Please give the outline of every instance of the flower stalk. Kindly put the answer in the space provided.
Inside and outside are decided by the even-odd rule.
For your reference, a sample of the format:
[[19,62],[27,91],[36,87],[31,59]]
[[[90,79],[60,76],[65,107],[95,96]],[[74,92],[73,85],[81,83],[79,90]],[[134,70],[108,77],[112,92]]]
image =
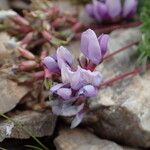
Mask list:
[[130,44],[126,45],[126,46],[121,48],[117,50],[116,50],[110,54],[105,56],[103,59],[104,60],[106,60],[115,55],[123,51],[128,50],[128,48],[129,48],[139,43],[139,41],[137,42],[133,42]]
[[[130,76],[134,76],[138,74],[143,72],[144,70],[144,68],[142,67],[137,67],[133,69],[133,70],[126,72],[111,79],[105,81],[98,86],[98,88],[102,88],[102,87],[110,85],[117,81],[122,80],[125,78],[129,77]],[[150,64],[147,64],[147,69],[150,69]]]

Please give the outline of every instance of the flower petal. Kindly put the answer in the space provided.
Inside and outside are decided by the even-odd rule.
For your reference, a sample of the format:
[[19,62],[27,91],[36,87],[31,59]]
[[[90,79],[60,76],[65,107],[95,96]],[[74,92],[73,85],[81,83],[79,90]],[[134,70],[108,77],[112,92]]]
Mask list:
[[49,90],[53,93],[57,92],[57,90],[59,90],[61,88],[65,86],[66,85],[61,83],[56,85],[55,85]]
[[130,17],[134,15],[137,9],[138,1],[136,0],[125,0],[124,6],[123,9],[123,17],[127,17],[130,16]]
[[72,90],[69,88],[61,88],[57,90],[57,95],[58,95],[64,99],[64,100],[68,100],[71,99],[72,94]]
[[108,9],[108,13],[111,18],[114,19],[119,16],[121,15],[122,8],[121,5],[121,1],[119,0],[106,0],[106,2],[105,2]]
[[84,115],[84,113],[78,113],[73,120],[71,124],[71,129],[75,128],[76,127],[82,122]]
[[82,110],[83,110],[84,106],[84,103],[80,104],[82,105],[76,106],[78,105],[73,105],[69,103],[70,104],[64,104],[63,107],[62,112],[62,116],[73,116],[77,114]]
[[60,71],[60,70],[56,61],[56,60],[49,56],[48,56],[44,58],[43,63],[44,64],[45,64],[49,71],[55,73],[59,73]]
[[89,59],[95,64],[99,64],[101,60],[101,52],[99,43],[96,35],[94,31],[90,29],[88,29],[88,30],[82,33],[81,40],[81,52]]
[[96,21],[101,21],[102,20],[101,15],[99,12],[99,6],[98,8],[99,2],[100,1],[94,0],[93,3],[93,11],[94,17],[98,20]]
[[65,64],[70,66],[73,65],[74,59],[72,55],[65,47],[61,46],[57,49],[57,59],[59,68],[63,67],[62,66],[62,64],[66,63]]
[[102,81],[102,75],[98,72],[97,71],[91,72],[90,70],[86,70],[81,68],[78,69],[80,69],[81,77],[83,81],[82,81],[84,84],[85,85],[89,84],[95,86],[99,86],[99,85]]
[[83,83],[82,85],[82,80],[80,71],[78,69],[75,73],[74,71],[74,75],[73,73],[71,77],[70,76],[71,80],[71,83],[70,84],[72,89],[77,90],[82,87]]
[[94,16],[93,9],[93,5],[91,4],[87,4],[85,8],[85,9],[89,16],[93,17]]
[[61,74],[62,82],[66,84],[70,84],[71,80],[72,75],[73,77],[74,72],[71,71],[69,67],[64,64],[62,64],[61,70]]
[[109,17],[108,13],[108,9],[105,3],[99,2],[98,3],[98,7],[97,5],[98,9],[98,12],[100,15],[102,19],[103,20],[107,20]]
[[93,87],[95,86],[89,85],[84,86],[82,89],[81,88],[78,94],[81,95],[83,95],[87,97],[95,97],[96,96],[98,92],[97,88]]
[[106,53],[108,49],[108,47],[107,49],[108,45],[109,35],[105,34],[102,34],[102,35],[98,37],[98,39],[100,46],[102,55],[103,57]]

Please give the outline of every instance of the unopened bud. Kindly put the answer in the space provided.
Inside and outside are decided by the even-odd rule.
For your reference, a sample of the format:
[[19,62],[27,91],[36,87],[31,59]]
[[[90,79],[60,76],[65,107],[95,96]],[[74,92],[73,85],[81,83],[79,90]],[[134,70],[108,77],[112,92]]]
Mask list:
[[34,69],[38,67],[38,64],[34,61],[25,61],[23,62],[19,65],[19,69],[22,71],[28,71]]
[[83,26],[82,23],[78,22],[72,27],[72,29],[75,33],[76,32],[80,31]]
[[41,32],[43,33],[42,34],[44,38],[48,41],[50,41],[52,39],[52,35],[47,31],[45,30]]
[[40,79],[44,78],[45,72],[43,71],[38,71],[40,72],[36,72],[32,74],[33,79],[37,79],[35,80]]
[[33,32],[31,32],[27,34],[21,42],[22,45],[27,44],[28,44],[32,41],[33,37]]
[[33,60],[35,59],[35,54],[34,56],[31,52],[20,47],[19,46],[18,50],[22,56],[28,59]]
[[24,18],[19,15],[18,15],[14,17],[13,16],[13,21],[19,24],[19,25],[23,25],[28,26],[30,23]]

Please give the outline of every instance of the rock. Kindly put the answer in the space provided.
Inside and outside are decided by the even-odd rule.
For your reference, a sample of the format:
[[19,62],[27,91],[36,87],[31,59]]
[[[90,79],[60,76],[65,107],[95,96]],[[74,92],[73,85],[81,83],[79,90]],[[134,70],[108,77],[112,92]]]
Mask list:
[[10,37],[7,33],[3,32],[1,33],[0,34],[0,63],[3,63],[4,59],[8,59],[10,56],[10,52],[7,48],[6,50],[5,43],[6,42],[10,40]]
[[10,4],[11,8],[16,9],[14,10],[18,9],[21,10],[30,8],[29,7],[29,5],[27,0],[26,1],[20,0],[22,1],[18,0],[11,0]]
[[17,83],[5,78],[0,77],[0,92],[1,90],[0,95],[0,113],[5,113],[13,109],[19,102],[29,91],[29,89],[27,87],[23,86],[18,86]]
[[[25,112],[20,112],[11,116],[11,119],[16,122],[15,123],[8,120],[1,120],[0,123],[0,141],[2,141],[6,138],[24,139],[30,138],[31,136],[30,134],[25,131],[26,130],[29,132],[33,133],[31,134],[37,137],[50,136],[52,135],[54,130],[57,117],[52,114],[51,111],[47,111],[40,113],[41,112],[29,111],[23,111]],[[17,123],[21,124],[21,127],[17,125]]]
[[9,9],[10,6],[9,5],[8,0],[0,0],[0,10]]
[[59,135],[54,141],[55,145],[57,149],[58,150],[91,150],[125,150],[124,148],[115,143],[111,141],[101,139],[97,137],[91,133],[85,130],[77,129],[73,129],[75,130],[62,130]]
[[[110,139],[130,146],[148,148],[150,147],[150,99],[149,101],[150,93],[149,91],[150,87],[150,71],[147,71],[143,76],[137,75],[133,77],[129,77],[121,81],[119,81],[110,86],[100,89],[98,97],[89,101],[90,108],[93,109],[93,112],[90,112],[85,119],[90,125],[93,129],[95,133],[99,136],[103,138]],[[104,80],[110,79],[116,75],[124,72],[125,70],[128,71],[133,67],[135,61],[133,56],[134,55],[136,50],[136,46],[133,47],[119,54],[105,62],[104,65],[100,65],[99,70],[104,76]],[[110,46],[111,50],[117,49],[131,42],[140,38],[138,29],[129,29],[125,30],[114,31],[111,35],[112,39],[110,42]],[[93,117],[94,122],[91,121]],[[133,50],[134,50],[134,54],[133,54]]]
[[0,69],[1,72],[0,77],[0,113],[5,113],[13,109],[25,95],[29,92],[29,88],[28,88],[24,86],[18,86],[16,82],[13,81],[8,79],[9,76],[13,74],[12,69],[12,67],[16,59],[15,60],[16,55],[14,50],[12,49],[7,49],[5,46],[6,42],[10,41],[10,36],[6,33],[0,33]]

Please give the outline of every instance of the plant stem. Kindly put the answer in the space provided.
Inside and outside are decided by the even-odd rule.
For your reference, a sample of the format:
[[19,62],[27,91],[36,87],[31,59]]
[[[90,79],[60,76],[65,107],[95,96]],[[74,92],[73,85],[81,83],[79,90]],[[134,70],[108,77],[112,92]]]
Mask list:
[[118,24],[108,25],[109,26],[104,25],[100,27],[95,27],[91,28],[96,31],[94,32],[101,33],[108,33],[116,29],[126,28],[139,26],[139,25],[143,24],[139,21],[135,21],[137,22],[125,23]]
[[[138,67],[136,68],[131,71],[125,73],[117,76],[111,79],[105,81],[101,84],[100,84],[98,88],[102,88],[101,87],[109,85],[115,82],[116,81],[122,80],[127,77],[132,75],[133,76],[137,74],[142,72],[144,70],[143,67]],[[150,64],[147,64],[146,68],[147,66],[147,69],[150,69]]]
[[128,50],[128,48],[134,45],[138,44],[138,42],[133,42],[130,44],[126,45],[126,46],[119,49],[108,55],[103,58],[103,60],[105,60],[115,55],[116,54],[125,50]]

